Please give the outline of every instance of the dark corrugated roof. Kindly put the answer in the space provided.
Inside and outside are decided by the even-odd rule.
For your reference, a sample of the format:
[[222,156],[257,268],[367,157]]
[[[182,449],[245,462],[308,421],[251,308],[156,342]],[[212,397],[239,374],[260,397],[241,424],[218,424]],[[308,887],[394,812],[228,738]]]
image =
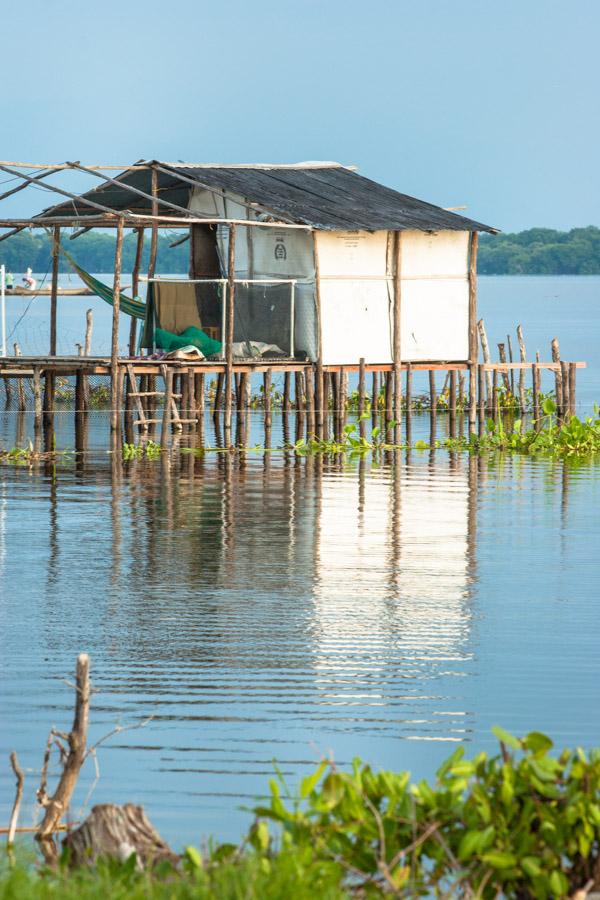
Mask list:
[[236,193],[262,204],[294,222],[321,229],[336,230],[463,230],[496,232],[496,229],[395,191],[341,166],[296,168],[292,167],[181,167],[171,164],[167,168],[207,185]]
[[[189,182],[182,182],[177,175],[213,189],[237,194],[287,221],[327,230],[460,230],[496,232],[496,229],[396,191],[337,164],[310,164],[294,166],[226,166],[159,163],[172,174],[159,173],[159,193],[164,199],[185,207],[190,189]],[[114,209],[148,213],[150,206],[148,201],[115,185],[107,184],[83,195]],[[150,169],[126,171],[118,179],[150,194]],[[41,215],[72,215],[75,210],[80,214],[97,215],[97,211],[73,200],[46,211]],[[161,205],[160,215],[178,215],[173,210]]]

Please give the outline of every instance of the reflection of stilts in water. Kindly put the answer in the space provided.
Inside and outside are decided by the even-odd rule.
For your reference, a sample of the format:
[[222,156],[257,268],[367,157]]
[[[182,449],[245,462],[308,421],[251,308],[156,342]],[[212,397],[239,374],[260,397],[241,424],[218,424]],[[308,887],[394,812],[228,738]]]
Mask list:
[[58,485],[55,472],[52,465],[48,465],[46,471],[46,475],[49,485],[49,546],[48,569],[48,586],[53,586],[58,583],[59,575],[59,550],[60,546],[59,537],[58,508]]
[[[365,470],[359,467],[358,496],[355,479],[343,475],[322,479],[316,523],[316,576],[314,594],[314,666],[320,674],[321,685],[328,697],[349,700],[353,691],[370,702],[385,703],[384,695],[417,690],[414,679],[433,678],[455,666],[461,667],[466,655],[465,645],[469,634],[468,583],[474,561],[475,505],[472,496],[476,484],[463,469],[452,473],[402,465],[399,453],[391,470],[371,471],[367,480]],[[394,674],[388,678],[384,673],[387,668]]]
[[114,587],[119,585],[121,574],[122,548],[121,519],[121,512],[120,508],[121,500],[122,458],[118,432],[111,432],[111,439],[111,544],[112,554],[111,581]]

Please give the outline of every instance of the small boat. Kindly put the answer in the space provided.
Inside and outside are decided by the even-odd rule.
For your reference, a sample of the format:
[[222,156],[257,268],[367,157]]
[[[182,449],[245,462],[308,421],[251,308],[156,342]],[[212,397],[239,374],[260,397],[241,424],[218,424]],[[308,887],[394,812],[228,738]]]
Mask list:
[[[33,289],[18,285],[6,290],[6,296],[14,295],[19,296],[50,296],[52,292],[51,286],[37,287]],[[57,296],[86,296],[93,295],[97,292],[91,290],[88,286],[82,285],[78,287],[58,287],[57,292]],[[123,285],[124,289],[128,289],[129,285]]]

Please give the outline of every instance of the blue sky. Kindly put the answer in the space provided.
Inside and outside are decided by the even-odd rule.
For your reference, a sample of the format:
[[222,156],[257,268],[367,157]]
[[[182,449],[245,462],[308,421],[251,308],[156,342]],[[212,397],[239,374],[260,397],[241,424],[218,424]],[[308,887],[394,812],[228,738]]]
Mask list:
[[[203,162],[290,162],[309,159],[332,159],[359,166],[360,172],[397,189],[445,206],[468,205],[468,215],[508,231],[538,225],[563,228],[600,223],[598,80],[599,3],[594,0],[504,0],[499,4],[480,0],[296,0],[155,1],[105,0],[102,4],[64,0],[6,1],[2,17],[2,159],[30,161],[128,162],[143,157]],[[6,215],[29,213],[49,204],[46,192],[27,190],[3,206]]]

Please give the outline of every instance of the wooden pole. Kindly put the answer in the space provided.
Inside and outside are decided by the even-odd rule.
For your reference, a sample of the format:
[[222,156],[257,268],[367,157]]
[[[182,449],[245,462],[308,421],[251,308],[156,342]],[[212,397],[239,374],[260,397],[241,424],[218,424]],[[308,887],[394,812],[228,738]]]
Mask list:
[[[484,363],[487,364],[491,364],[491,358],[485,326],[483,318],[478,321],[477,325]],[[491,410],[493,405],[492,382],[492,373],[489,369],[485,371],[487,388],[487,408]]]
[[[507,339],[509,360],[512,365],[514,359],[513,354],[513,348],[511,336],[510,334],[507,334]],[[512,396],[515,397],[515,382],[514,371],[512,368],[510,371],[510,391]]]
[[53,230],[52,257],[52,272],[51,289],[50,312],[50,356],[56,356],[57,352],[57,320],[58,298],[59,259],[60,251],[60,226],[56,225]]
[[[132,274],[132,295],[135,300],[139,293],[139,277],[141,268],[144,239],[144,228],[140,226],[137,230],[136,252]],[[132,315],[130,324],[129,345],[129,353],[130,357],[135,356],[137,347],[137,319]]]
[[376,427],[377,424],[378,414],[379,379],[378,371],[373,371],[372,376],[372,395],[371,408],[372,428]]
[[485,424],[486,398],[485,379],[484,366],[480,364],[478,367],[478,379],[479,401],[479,421],[478,425],[480,434],[484,432]]
[[401,438],[402,400],[401,375],[401,232],[396,231],[394,235],[394,293],[393,316],[393,338],[394,392],[394,419],[396,423],[394,429],[394,441],[396,445],[400,444]]
[[436,383],[435,370],[429,370],[429,380],[430,402],[430,410],[433,415],[437,415],[437,404],[438,400],[436,387]]
[[476,370],[478,359],[477,332],[477,259],[478,235],[475,231],[471,233],[469,257],[469,427],[472,432],[476,422]]
[[406,364],[406,383],[405,396],[406,418],[406,440],[409,445],[411,441],[412,409],[412,380],[413,378],[412,365],[410,362]]
[[[25,394],[24,382],[22,377],[17,377],[17,391],[18,409],[20,412],[24,411],[26,407]],[[14,351],[15,357],[21,356],[21,352],[19,344],[15,341],[14,346]]]
[[576,416],[576,363],[569,363],[569,388],[570,410],[571,415]]
[[322,347],[321,289],[317,231],[313,231],[313,249],[315,273],[315,311],[317,335],[317,357],[315,375],[316,430],[317,437],[323,437],[324,421],[327,417],[328,412],[325,407],[324,396],[324,381]]
[[456,413],[457,391],[457,375],[456,370],[451,370],[449,374],[450,375],[449,384],[449,427],[450,437],[455,437],[456,427]]
[[41,368],[38,366],[34,366],[33,373],[33,386],[34,408],[34,428],[37,433],[41,429],[42,421],[42,407],[41,384]]
[[284,380],[283,397],[282,410],[284,414],[289,413],[290,407],[290,399],[291,377],[291,373],[287,371],[284,374]]
[[385,410],[386,428],[393,418],[393,411],[394,407],[393,400],[394,400],[393,393],[393,388],[394,374],[392,370],[385,373]]
[[118,363],[118,350],[119,331],[121,275],[123,240],[124,221],[122,217],[118,221],[115,254],[115,266],[113,290],[113,307],[111,353],[111,429],[114,433],[118,429],[120,399],[119,394]]
[[303,372],[295,372],[295,406],[297,411],[302,411],[305,406],[304,374]]
[[229,225],[227,301],[225,349],[226,362],[225,385],[225,404],[224,419],[225,441],[226,445],[230,444],[229,435],[231,429],[231,420],[233,353],[234,323],[235,283],[235,259],[236,225]]
[[[318,436],[323,438],[325,441],[329,439],[329,403],[330,381],[330,376],[328,372],[322,372],[322,411],[321,432],[318,431]],[[317,419],[317,431],[319,427],[318,418]],[[317,378],[317,390],[318,388],[318,376]]]
[[362,356],[359,361],[358,403],[359,429],[359,434],[361,439],[366,439],[366,424],[363,418],[365,410],[365,360]]
[[[149,261],[147,275],[149,279],[153,278],[155,274],[158,243],[158,222],[155,217],[158,215],[158,204],[157,200],[153,200],[152,205],[152,215],[154,218],[151,229],[151,239]],[[153,197],[157,197],[158,193],[158,174],[155,168],[152,166],[151,177],[151,192]]]
[[534,427],[536,431],[539,431],[541,427],[539,394],[538,389],[538,364],[533,362],[531,367],[532,375],[533,406]]
[[172,368],[163,363],[160,367],[165,386],[163,416],[161,430],[161,435],[160,444],[163,449],[167,447],[168,443],[172,412],[173,388],[173,373]]
[[315,404],[314,391],[315,379],[313,370],[312,366],[306,370],[305,377],[306,408],[307,410],[307,438],[313,437],[315,430]]
[[[562,377],[562,373],[560,365],[558,365],[555,371],[555,393],[557,412],[557,418],[560,419],[563,417],[563,398]],[[560,353],[558,340],[556,337],[551,340],[551,357],[553,362],[560,363]]]
[[[521,414],[525,414],[526,410],[525,377],[525,369],[521,368],[519,375],[519,402]],[[520,363],[526,363],[526,349],[523,334],[522,326],[519,324],[516,329],[520,355]]]
[[571,406],[570,401],[570,391],[569,374],[568,363],[564,361],[560,362],[562,386],[563,410],[563,417],[568,418],[570,414],[570,410]]
[[271,398],[272,376],[272,371],[269,367],[265,372],[263,378],[263,395],[264,413],[265,427],[271,427]]
[[[503,363],[507,363],[505,344],[503,343],[498,343],[499,361]],[[505,388],[507,393],[510,393],[510,381],[507,372],[502,372],[502,376]]]
[[499,419],[499,404],[498,381],[498,370],[494,368],[493,373],[493,389],[492,400],[493,418],[495,423],[497,423]]

